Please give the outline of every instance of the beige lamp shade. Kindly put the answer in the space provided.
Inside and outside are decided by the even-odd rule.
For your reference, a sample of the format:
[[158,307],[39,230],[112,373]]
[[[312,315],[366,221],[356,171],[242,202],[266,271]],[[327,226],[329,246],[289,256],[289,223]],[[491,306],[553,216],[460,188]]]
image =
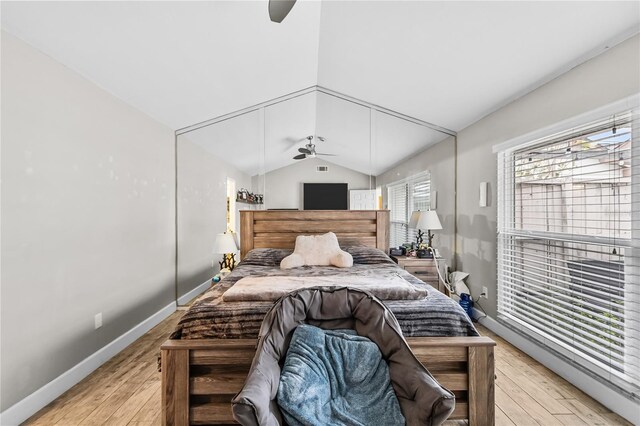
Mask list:
[[214,244],[214,248],[213,253],[220,254],[235,253],[238,249],[236,242],[232,234],[226,233],[219,233],[216,237]]
[[414,211],[411,216],[409,223],[409,228],[420,229],[435,230],[439,230],[443,229],[441,223],[435,210],[430,210],[428,211]]

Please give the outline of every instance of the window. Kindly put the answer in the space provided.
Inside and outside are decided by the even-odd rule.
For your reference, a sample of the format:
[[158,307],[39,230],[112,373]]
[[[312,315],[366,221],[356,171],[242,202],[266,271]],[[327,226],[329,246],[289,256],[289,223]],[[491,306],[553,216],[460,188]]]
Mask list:
[[408,228],[408,224],[412,212],[418,210],[428,210],[430,206],[430,175],[428,171],[398,182],[388,185],[388,205],[390,212],[390,243],[391,247],[396,247],[405,243],[414,241],[416,237],[416,230]]
[[638,274],[640,247],[640,147],[638,115],[627,112],[559,134],[498,153],[498,318],[581,366],[613,383],[633,391],[632,383],[637,383],[640,334],[640,294]]

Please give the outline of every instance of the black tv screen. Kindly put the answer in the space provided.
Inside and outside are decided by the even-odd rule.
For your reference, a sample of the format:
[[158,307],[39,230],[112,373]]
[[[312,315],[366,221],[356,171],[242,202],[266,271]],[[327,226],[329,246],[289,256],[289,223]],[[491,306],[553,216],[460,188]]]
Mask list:
[[303,196],[304,200],[303,205],[304,210],[348,210],[348,184],[344,183],[304,183],[303,192]]

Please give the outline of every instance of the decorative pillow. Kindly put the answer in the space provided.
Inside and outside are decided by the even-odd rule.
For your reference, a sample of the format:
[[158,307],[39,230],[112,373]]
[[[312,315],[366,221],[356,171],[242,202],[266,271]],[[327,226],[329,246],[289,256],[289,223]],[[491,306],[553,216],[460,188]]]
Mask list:
[[291,254],[294,250],[288,249],[260,248],[256,248],[249,251],[241,261],[243,265],[264,266],[279,266],[282,259]]
[[342,249],[352,255],[354,264],[385,264],[383,263],[391,264],[395,264],[390,257],[385,254],[385,252],[377,248],[368,247],[360,246],[343,246]]
[[297,236],[294,251],[291,255],[284,258],[280,264],[281,269],[290,269],[307,265],[326,266],[330,265],[343,268],[353,266],[353,257],[348,253],[341,250],[336,235],[330,232],[323,235]]

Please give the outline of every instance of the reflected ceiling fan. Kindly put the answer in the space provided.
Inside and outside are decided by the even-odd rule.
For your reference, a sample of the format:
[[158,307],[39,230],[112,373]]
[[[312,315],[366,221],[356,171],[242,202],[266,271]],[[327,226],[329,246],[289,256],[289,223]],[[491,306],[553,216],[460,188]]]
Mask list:
[[[298,160],[309,158],[315,158],[318,156],[336,156],[333,154],[317,153],[315,150],[315,144],[312,143],[314,136],[309,136],[306,138],[308,142],[305,146],[305,148],[299,148],[298,150],[301,154],[294,156],[293,159]],[[317,139],[322,142],[326,140],[322,137],[318,136]]]
[[296,0],[269,0],[269,5],[268,7],[269,11],[269,15],[272,22],[281,23],[291,10],[295,4]]

